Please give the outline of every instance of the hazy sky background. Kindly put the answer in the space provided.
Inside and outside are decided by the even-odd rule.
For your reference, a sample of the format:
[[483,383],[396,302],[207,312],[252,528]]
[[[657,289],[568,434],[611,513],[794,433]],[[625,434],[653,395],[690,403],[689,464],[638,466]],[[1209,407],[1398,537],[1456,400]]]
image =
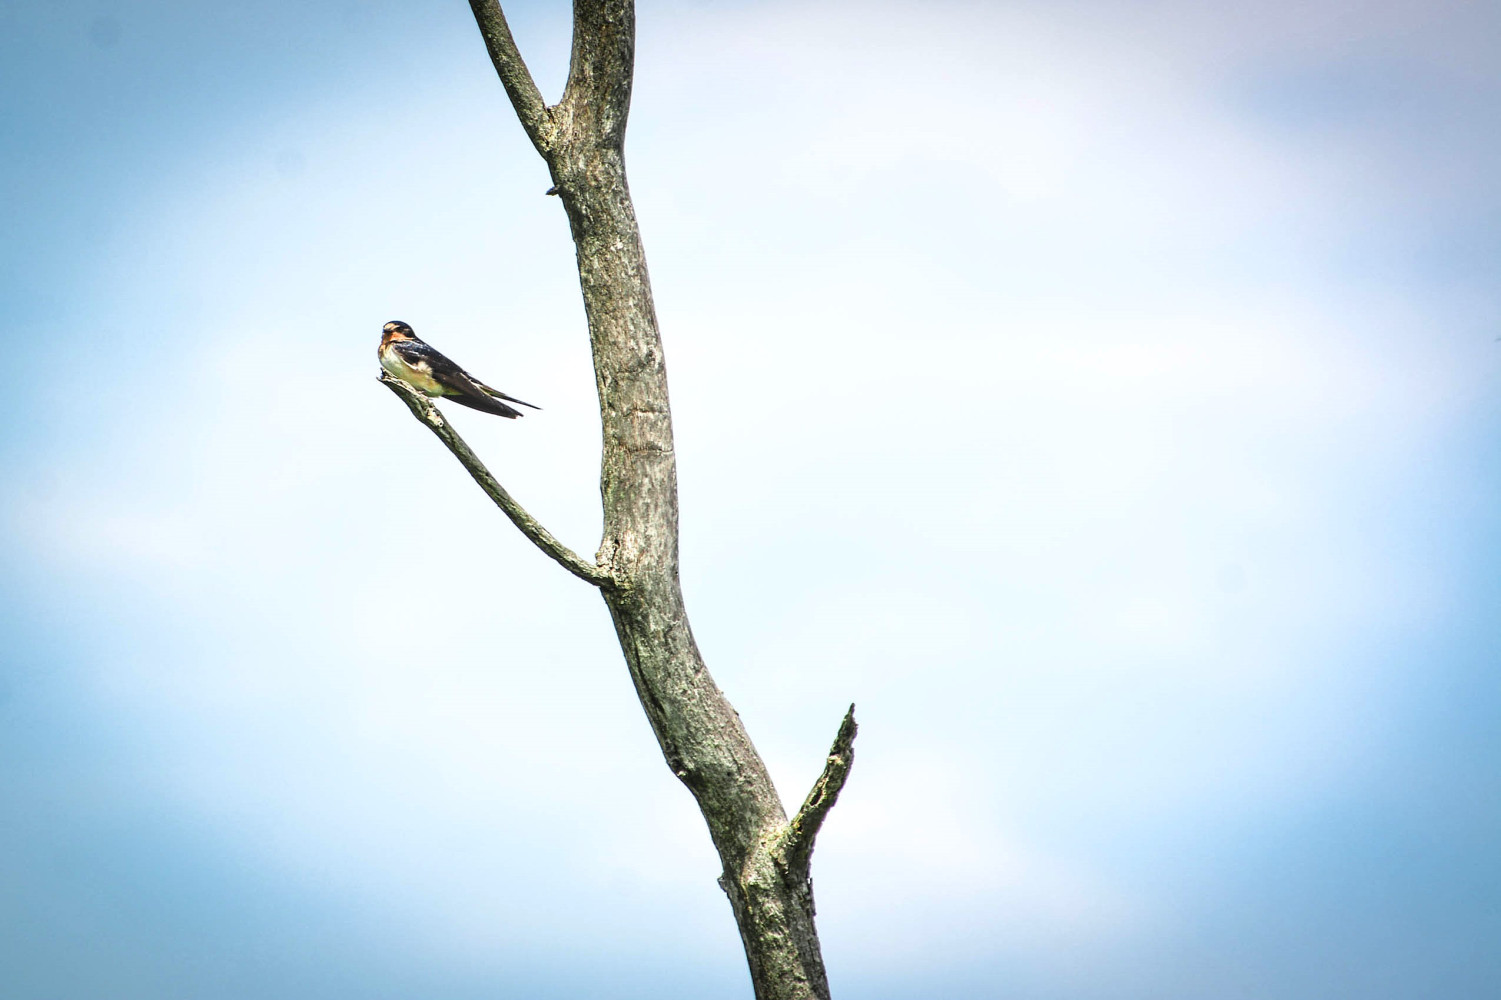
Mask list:
[[[1501,6],[1457,2],[643,3],[628,154],[671,368],[682,484],[684,581],[700,644],[792,804],[804,796],[849,701],[859,703],[858,764],[814,857],[821,932],[835,994],[845,1000],[923,997],[1118,1000],[1487,999],[1501,994],[1501,452]],[[459,409],[454,421],[518,498],[581,553],[597,541],[597,420],[571,245],[545,170],[516,125],[464,3],[57,3],[0,4],[0,287],[8,367],[0,506],[0,993],[18,1000],[749,997],[749,980],[702,819],[660,760],[597,596],[530,548],[375,377],[379,325],[398,317],[484,379],[546,409],[513,424]],[[566,3],[506,5],[543,93],[556,100],[567,64]]]

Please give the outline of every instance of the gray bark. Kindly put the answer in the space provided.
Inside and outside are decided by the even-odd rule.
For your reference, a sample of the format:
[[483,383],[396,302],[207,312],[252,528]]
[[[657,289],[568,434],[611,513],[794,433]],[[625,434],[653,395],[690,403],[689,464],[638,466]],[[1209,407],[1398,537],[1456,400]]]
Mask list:
[[632,0],[575,0],[570,75],[561,102],[548,107],[522,61],[497,0],[471,0],[472,9],[498,74],[524,129],[548,166],[571,227],[590,336],[603,430],[601,480],[605,530],[593,564],[564,546],[514,502],[428,399],[406,384],[383,374],[382,379],[430,427],[520,530],[559,565],[599,588],[610,613],[632,680],[668,766],[698,802],[723,865],[720,881],[741,932],[757,1000],[828,999],[829,991],[815,926],[809,864],[816,834],[850,772],[856,728],[852,706],[842,722],[820,778],[790,822],[763,762],[734,710],[712,679],[694,642],[679,583],[676,464],[664,358],[642,244],[626,180],[623,147],[633,74],[634,12]]

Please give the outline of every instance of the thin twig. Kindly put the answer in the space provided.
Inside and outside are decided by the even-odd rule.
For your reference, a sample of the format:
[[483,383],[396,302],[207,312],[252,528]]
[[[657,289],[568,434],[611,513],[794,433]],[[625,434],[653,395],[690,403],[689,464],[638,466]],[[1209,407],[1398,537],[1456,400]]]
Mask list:
[[552,147],[554,127],[550,112],[518,49],[498,0],[470,0],[471,7],[495,68],[522,125],[536,147],[545,157]]
[[593,563],[585,560],[563,544],[518,504],[493,476],[429,399],[407,383],[382,372],[379,379],[405,402],[415,417],[431,429],[461,463],[485,492],[525,536],[547,555],[577,577],[599,587],[610,587],[614,581],[610,574]]
[[789,867],[806,874],[814,841],[827,814],[834,805],[845,783],[853,763],[853,745],[858,729],[854,716],[855,707],[852,703],[842,722],[827,758],[825,768],[797,813],[784,829],[779,847]]

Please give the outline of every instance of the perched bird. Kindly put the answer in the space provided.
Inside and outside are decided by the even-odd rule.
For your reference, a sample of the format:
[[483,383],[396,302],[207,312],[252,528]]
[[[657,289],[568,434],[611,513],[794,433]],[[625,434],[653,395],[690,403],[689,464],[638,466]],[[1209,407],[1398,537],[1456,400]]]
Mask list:
[[411,327],[405,322],[391,321],[384,325],[378,355],[381,366],[387,373],[407,383],[428,397],[443,397],[478,410],[510,418],[522,416],[521,412],[506,404],[503,400],[536,409],[540,408],[505,394],[484,384],[416,336]]

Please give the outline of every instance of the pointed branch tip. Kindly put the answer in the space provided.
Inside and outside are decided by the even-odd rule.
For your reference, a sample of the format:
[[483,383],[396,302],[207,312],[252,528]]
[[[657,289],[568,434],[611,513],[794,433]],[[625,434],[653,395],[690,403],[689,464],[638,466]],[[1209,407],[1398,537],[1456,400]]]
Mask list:
[[854,760],[853,745],[859,728],[854,716],[855,706],[852,702],[842,721],[826,760],[825,767],[798,812],[783,830],[780,848],[786,863],[806,875],[815,839],[825,818],[836,802],[850,772]]

